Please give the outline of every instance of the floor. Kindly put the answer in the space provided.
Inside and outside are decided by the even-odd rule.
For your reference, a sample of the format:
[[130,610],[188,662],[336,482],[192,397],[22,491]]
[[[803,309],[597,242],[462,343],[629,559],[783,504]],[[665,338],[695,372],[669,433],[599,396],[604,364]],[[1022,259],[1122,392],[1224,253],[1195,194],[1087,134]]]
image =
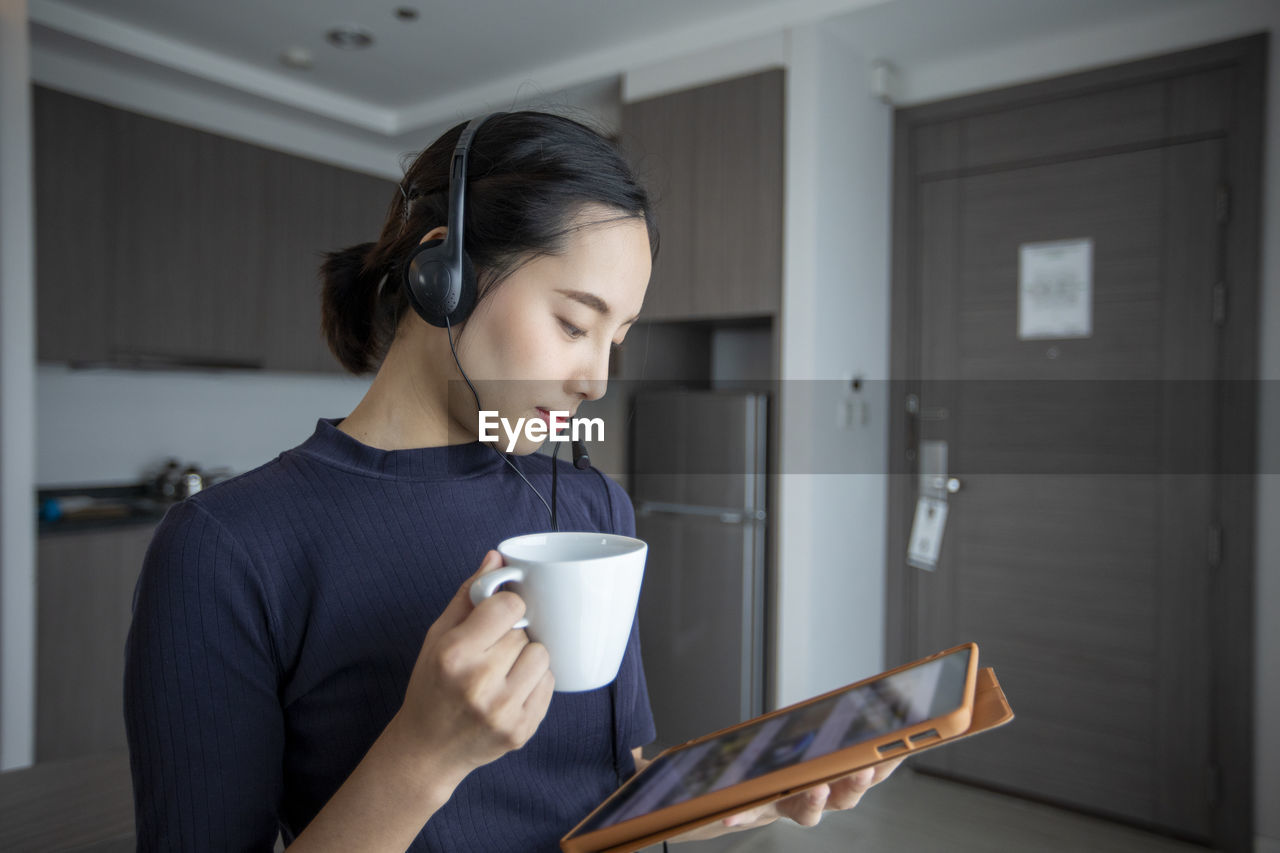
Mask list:
[[936,853],[976,853],[1020,851],[1039,853],[1206,853],[1207,848],[1154,835],[1106,821],[942,780],[903,768],[867,794],[853,811],[828,814],[818,826],[805,829],[787,821],[735,836],[671,848],[689,853],[828,853],[832,851]]
[[[1109,822],[916,773],[905,766],[866,795],[854,811],[828,814],[817,827],[805,828],[786,822],[711,841],[672,846],[683,853],[934,853],[1077,853],[1206,853],[1206,849]],[[127,756],[118,754],[40,765],[29,770],[0,774],[0,850],[74,850],[80,853],[123,853],[133,850],[131,801],[127,785],[118,785],[118,778],[127,779]]]

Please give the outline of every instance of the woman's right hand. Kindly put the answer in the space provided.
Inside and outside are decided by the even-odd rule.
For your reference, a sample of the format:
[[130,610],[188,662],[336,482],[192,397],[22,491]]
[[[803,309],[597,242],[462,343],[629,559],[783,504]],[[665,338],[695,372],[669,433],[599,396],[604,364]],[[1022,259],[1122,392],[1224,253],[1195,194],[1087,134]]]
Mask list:
[[470,585],[479,575],[502,566],[502,555],[492,550],[487,553],[478,571],[461,586],[444,612],[429,629],[413,669],[403,704],[394,721],[408,736],[408,743],[419,745],[437,768],[454,767],[463,775],[525,745],[547,713],[554,687],[546,647],[530,641],[525,631],[511,627],[524,615],[525,604],[514,592],[500,591],[473,607],[469,597]]

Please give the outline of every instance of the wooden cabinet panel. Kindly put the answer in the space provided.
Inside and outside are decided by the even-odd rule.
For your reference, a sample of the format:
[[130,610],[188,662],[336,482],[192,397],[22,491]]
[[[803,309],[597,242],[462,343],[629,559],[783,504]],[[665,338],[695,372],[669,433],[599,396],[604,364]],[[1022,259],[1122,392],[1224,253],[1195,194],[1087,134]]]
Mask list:
[[283,154],[35,86],[38,359],[54,362],[261,367],[274,370],[341,372],[320,335],[319,269],[323,252],[376,239],[395,187],[392,182]]
[[40,536],[37,547],[37,640],[36,761],[43,762],[126,748],[123,714],[124,649],[131,617],[133,591],[154,527],[147,525],[77,533]]
[[264,149],[118,110],[114,135],[120,145],[113,196],[117,211],[110,231],[115,247],[112,356],[126,362],[133,359],[252,366],[261,365],[262,327],[256,299],[262,285],[265,154]]
[[114,249],[105,227],[113,218],[107,187],[113,159],[108,130],[114,111],[108,107],[37,87],[33,101],[35,206],[37,350],[41,359],[70,362],[102,362],[107,358],[109,341],[110,273]]
[[687,91],[624,106],[622,122],[625,144],[632,155],[638,173],[650,191],[660,231],[660,250],[654,266],[644,305],[644,317],[653,320],[688,316],[693,310],[694,207],[691,201],[695,186],[695,146],[693,136],[695,124],[696,92]]
[[622,118],[622,140],[654,197],[661,231],[661,248],[646,297],[645,316],[647,320],[688,319],[771,315],[779,311],[782,261],[784,78],[781,70],[770,71],[625,105]]
[[693,197],[697,239],[693,259],[693,312],[697,317],[771,314],[778,311],[781,287],[783,126],[783,71],[772,71],[696,89],[696,191]]
[[387,207],[396,190],[392,182],[273,152],[267,152],[266,189],[266,252],[261,295],[265,333],[262,343],[265,369],[341,372],[321,333],[321,283],[318,272],[325,252],[377,239]]

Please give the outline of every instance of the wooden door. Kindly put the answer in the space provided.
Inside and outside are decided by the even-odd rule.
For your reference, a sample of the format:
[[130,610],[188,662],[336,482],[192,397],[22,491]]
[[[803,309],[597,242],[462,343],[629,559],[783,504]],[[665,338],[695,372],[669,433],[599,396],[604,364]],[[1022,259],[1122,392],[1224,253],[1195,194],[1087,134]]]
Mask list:
[[[1215,824],[1223,757],[1214,742],[1222,645],[1213,623],[1224,524],[1218,429],[1225,416],[1214,380],[1229,374],[1223,358],[1227,291],[1248,291],[1247,282],[1230,281],[1230,228],[1258,228],[1231,215],[1231,187],[1243,167],[1234,135],[1243,131],[1241,69],[1193,61],[1157,74],[1123,74],[1111,84],[1095,73],[1084,87],[988,98],[941,121],[913,123],[899,144],[899,213],[899,312],[895,360],[904,385],[897,449],[908,457],[925,441],[946,442],[948,474],[957,477],[936,570],[909,568],[902,560],[919,482],[897,481],[891,526],[890,582],[897,647],[913,658],[970,639],[978,642],[983,662],[995,666],[1018,718],[1008,730],[916,759],[919,767],[1198,839],[1223,838]],[[1049,317],[1058,329],[1038,332],[1025,312],[1044,305],[1020,283],[1032,277],[1025,266],[1061,240],[1088,262],[1085,322]]]

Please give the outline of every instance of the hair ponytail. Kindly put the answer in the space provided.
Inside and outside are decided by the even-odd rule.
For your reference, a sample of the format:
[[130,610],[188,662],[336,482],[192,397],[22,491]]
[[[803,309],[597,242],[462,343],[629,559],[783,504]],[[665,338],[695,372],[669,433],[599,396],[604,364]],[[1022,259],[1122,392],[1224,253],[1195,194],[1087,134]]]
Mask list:
[[374,276],[367,263],[377,244],[370,242],[327,253],[320,271],[322,282],[322,330],[332,352],[346,370],[358,375],[376,369],[381,358],[380,342],[376,340],[374,316],[380,275]]

